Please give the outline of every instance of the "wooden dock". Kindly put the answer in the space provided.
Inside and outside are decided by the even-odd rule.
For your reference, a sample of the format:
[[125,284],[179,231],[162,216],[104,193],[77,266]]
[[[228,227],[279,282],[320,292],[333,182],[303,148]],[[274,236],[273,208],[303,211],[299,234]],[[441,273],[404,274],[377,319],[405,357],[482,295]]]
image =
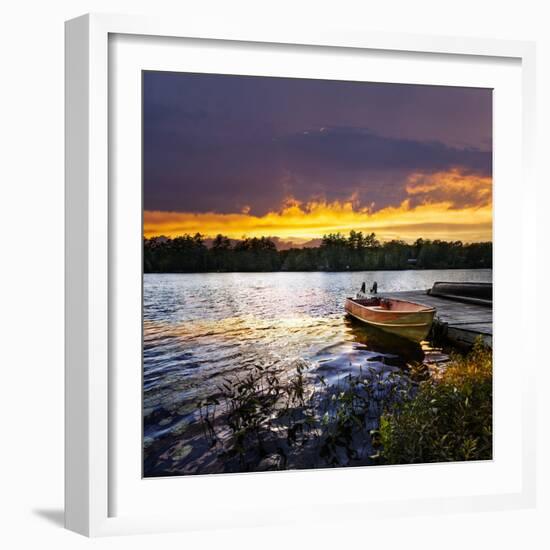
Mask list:
[[493,332],[492,317],[492,307],[466,303],[460,301],[428,295],[426,290],[418,290],[387,293],[379,293],[380,297],[408,300],[436,308],[436,315],[434,321],[434,328],[438,334],[457,344],[471,346],[478,336],[481,336],[485,344],[492,347],[492,336]]

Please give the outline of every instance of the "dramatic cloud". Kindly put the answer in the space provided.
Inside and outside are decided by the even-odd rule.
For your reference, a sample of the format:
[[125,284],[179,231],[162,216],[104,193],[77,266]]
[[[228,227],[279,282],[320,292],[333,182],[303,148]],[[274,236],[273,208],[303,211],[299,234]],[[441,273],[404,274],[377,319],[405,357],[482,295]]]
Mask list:
[[[208,209],[220,212],[236,212],[246,208],[257,214],[264,214],[290,194],[303,202],[315,197],[329,200],[343,200],[353,194],[365,204],[374,202],[378,208],[401,202],[407,194],[404,184],[411,173],[419,172],[427,174],[454,169],[487,177],[491,175],[491,153],[470,148],[464,149],[447,146],[439,142],[424,142],[384,137],[365,129],[353,128],[323,128],[257,142],[235,144],[232,140],[224,147],[197,143],[186,145],[177,156],[175,167],[173,155],[161,154],[165,167],[158,177],[160,188],[150,185],[146,188],[146,204],[156,203],[149,199],[149,192],[158,197],[165,191],[166,199],[161,201],[163,209],[173,207],[174,203],[191,210],[201,211]],[[146,163],[146,176],[150,170]]]
[[[145,72],[144,80],[143,182],[146,229],[148,236],[164,228],[165,233],[197,231],[207,234],[225,232],[237,238],[246,233],[316,240],[327,228],[365,228],[380,222],[388,236],[397,236],[397,217],[388,219],[390,212],[397,212],[411,239],[415,230],[428,232],[418,236],[434,236],[459,231],[468,241],[491,232],[486,218],[477,220],[491,208],[492,146],[491,90],[486,89],[216,75]],[[451,210],[470,212],[472,224],[483,223],[472,233],[463,226],[469,218]]]
[[[294,199],[287,199],[280,209],[258,216],[245,213],[228,214],[212,212],[195,213],[185,212],[146,211],[144,217],[144,233],[146,237],[161,235],[170,236],[199,232],[209,237],[221,233],[235,239],[257,236],[275,235],[282,239],[300,244],[330,232],[347,232],[353,229],[368,232],[374,231],[383,241],[396,238],[412,241],[419,237],[458,239],[465,241],[492,240],[492,208],[485,198],[478,204],[471,204],[458,208],[454,199],[463,200],[462,189],[471,189],[477,185],[478,178],[464,175],[462,187],[457,183],[458,173],[452,172],[436,176],[442,181],[450,181],[458,195],[453,195],[453,188],[448,188],[446,196],[437,201],[428,201],[413,203],[412,199],[406,199],[398,205],[376,210],[356,205],[352,199],[344,202],[314,201],[303,203]],[[411,196],[416,198],[423,188],[413,186],[422,179],[418,174],[413,179]]]
[[472,148],[461,148],[451,147],[436,141],[422,141],[381,136],[368,129],[360,128],[329,128],[323,127],[317,130],[306,131],[281,139],[285,146],[285,153],[291,157],[298,158],[305,166],[350,171],[407,171],[416,170],[425,172],[443,170],[458,166],[486,175],[491,174],[491,153]]
[[480,176],[473,174],[466,175],[456,168],[448,172],[440,172],[432,174],[415,173],[408,177],[406,188],[407,194],[413,197],[411,204],[426,203],[435,203],[445,201],[450,201],[453,208],[478,207],[490,206],[492,202],[492,178],[488,176]]

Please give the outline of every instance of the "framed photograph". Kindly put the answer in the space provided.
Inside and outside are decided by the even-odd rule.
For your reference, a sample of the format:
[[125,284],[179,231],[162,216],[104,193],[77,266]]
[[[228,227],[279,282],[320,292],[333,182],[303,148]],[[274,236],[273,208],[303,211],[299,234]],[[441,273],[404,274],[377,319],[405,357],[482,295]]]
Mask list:
[[66,23],[66,528],[89,536],[293,522],[295,517],[316,521],[448,511],[518,508],[533,505],[535,496],[534,350],[518,333],[529,333],[529,306],[536,298],[535,282],[524,268],[537,256],[531,238],[536,188],[531,175],[534,110],[534,45],[526,42],[308,30],[297,36],[283,29],[260,28],[220,33],[188,23],[125,16],[87,15]]

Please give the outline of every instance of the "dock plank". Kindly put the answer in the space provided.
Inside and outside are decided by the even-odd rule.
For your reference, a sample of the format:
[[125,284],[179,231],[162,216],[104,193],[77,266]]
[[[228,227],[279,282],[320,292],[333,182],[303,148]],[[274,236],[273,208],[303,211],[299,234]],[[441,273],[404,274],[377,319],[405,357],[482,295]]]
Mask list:
[[492,346],[493,322],[492,308],[480,305],[467,303],[441,297],[431,296],[424,290],[416,290],[414,291],[407,291],[380,293],[380,297],[400,299],[419,303],[436,308],[435,323],[440,325],[448,339],[457,343],[471,345],[477,337],[481,336],[486,344]]

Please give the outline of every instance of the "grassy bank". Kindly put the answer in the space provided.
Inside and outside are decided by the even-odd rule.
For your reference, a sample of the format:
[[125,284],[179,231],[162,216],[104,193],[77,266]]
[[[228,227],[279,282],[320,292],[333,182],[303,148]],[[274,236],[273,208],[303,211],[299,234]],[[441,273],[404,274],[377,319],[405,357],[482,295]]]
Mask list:
[[398,408],[383,414],[380,421],[380,441],[383,449],[381,456],[384,462],[392,464],[417,463],[492,459],[492,352],[478,342],[467,356],[455,356],[440,377],[421,382],[415,397]]

